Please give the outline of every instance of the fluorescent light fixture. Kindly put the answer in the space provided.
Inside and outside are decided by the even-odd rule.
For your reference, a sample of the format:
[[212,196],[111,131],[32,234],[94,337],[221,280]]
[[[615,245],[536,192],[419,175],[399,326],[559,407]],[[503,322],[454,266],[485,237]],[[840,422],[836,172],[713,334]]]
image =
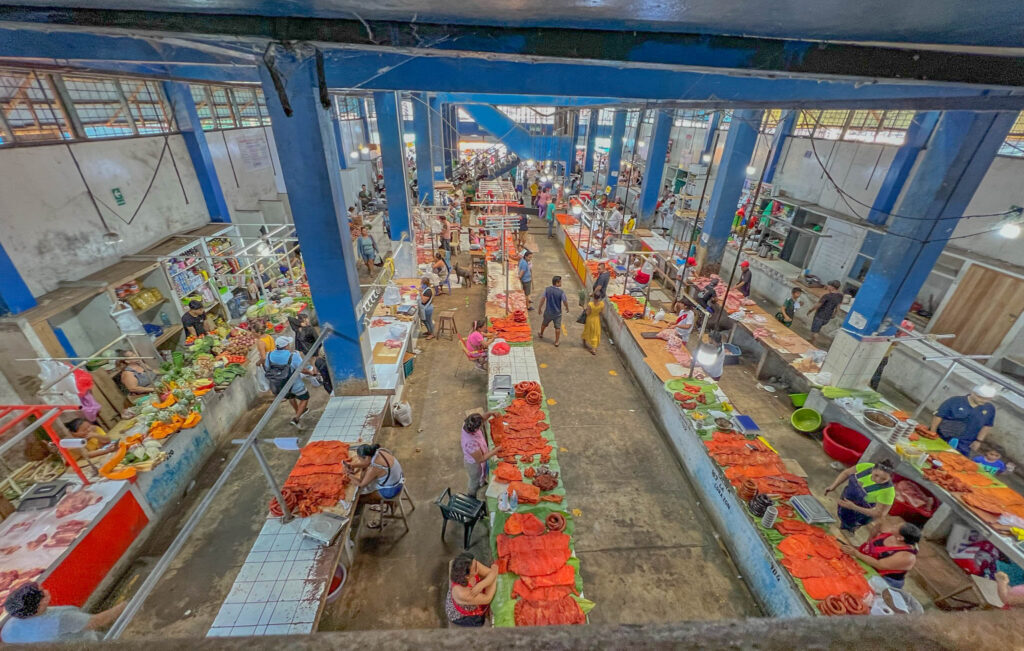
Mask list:
[[118,233],[113,231],[107,231],[103,236],[104,243],[111,245],[115,245],[119,243],[123,240],[122,236]]
[[754,166],[750,165],[746,167],[746,173],[748,176],[752,176],[756,173],[756,169]]
[[1017,223],[1011,222],[1003,225],[998,232],[1003,238],[1013,239],[1018,237],[1021,233],[1021,226]]
[[703,163],[710,163],[712,159],[712,158],[711,154],[707,153],[708,154],[703,154],[702,159]]
[[350,158],[357,159],[359,156],[359,151],[355,150],[354,150],[350,152]]

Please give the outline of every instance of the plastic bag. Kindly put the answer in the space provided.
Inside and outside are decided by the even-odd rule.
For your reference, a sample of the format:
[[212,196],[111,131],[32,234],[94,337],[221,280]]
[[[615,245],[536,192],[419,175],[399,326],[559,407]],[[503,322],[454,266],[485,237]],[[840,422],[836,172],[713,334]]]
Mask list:
[[255,374],[255,379],[258,392],[269,392],[271,389],[270,384],[265,373],[265,371],[261,366]]
[[68,405],[80,403],[79,395],[76,381],[70,366],[64,363],[51,360],[37,360],[40,370],[39,377],[42,387],[48,387],[41,391],[42,399],[48,404],[63,404]]
[[393,405],[392,410],[392,416],[394,421],[401,426],[409,426],[412,422],[412,413],[411,406],[406,402],[401,402]]
[[118,302],[111,308],[110,315],[115,321],[120,331],[124,334],[147,334],[141,322],[128,304],[123,302]]

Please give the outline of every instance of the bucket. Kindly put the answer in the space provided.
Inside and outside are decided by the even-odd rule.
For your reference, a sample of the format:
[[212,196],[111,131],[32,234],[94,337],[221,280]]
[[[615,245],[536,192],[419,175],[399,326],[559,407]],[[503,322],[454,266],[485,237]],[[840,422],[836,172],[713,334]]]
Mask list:
[[347,571],[344,565],[339,564],[331,580],[328,594],[326,598],[326,603],[329,604],[335,601],[340,595],[346,582],[347,575]]
[[788,395],[794,408],[799,408],[803,407],[809,394],[805,393],[794,393]]
[[791,416],[791,424],[797,430],[804,433],[812,433],[816,431],[820,428],[822,421],[821,414],[814,410],[809,408],[803,407],[794,411]]

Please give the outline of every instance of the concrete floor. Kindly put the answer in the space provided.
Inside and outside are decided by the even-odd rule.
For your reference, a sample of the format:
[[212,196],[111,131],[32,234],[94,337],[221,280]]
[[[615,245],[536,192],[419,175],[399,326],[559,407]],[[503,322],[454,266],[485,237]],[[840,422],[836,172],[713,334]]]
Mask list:
[[[574,324],[576,288],[561,251],[538,232],[534,264],[536,299],[553,274],[561,274],[574,308],[566,322],[569,331],[560,348],[554,348],[552,331],[536,348],[541,377],[549,397],[558,402],[551,410],[551,423],[562,449],[560,455],[570,507],[580,509],[575,547],[581,561],[586,596],[598,604],[591,614],[592,623],[629,624],[751,616],[760,612],[712,532],[679,465],[645,410],[645,402],[607,339],[593,358],[580,347],[581,326]],[[356,558],[344,595],[325,612],[319,630],[437,627],[444,623],[443,603],[448,559],[461,550],[461,526],[450,527],[445,544],[440,539],[441,517],[431,501],[447,487],[464,491],[459,433],[465,410],[483,406],[487,375],[475,371],[459,351],[457,341],[420,342],[423,349],[407,385],[405,398],[413,406],[414,420],[412,427],[384,430],[380,438],[401,460],[418,507],[410,518],[411,533],[404,535],[400,524],[390,526],[381,534],[361,531]],[[455,306],[459,331],[465,335],[471,320],[483,316],[484,289],[479,286],[437,298],[435,313]],[[489,558],[486,529],[477,529],[471,549],[480,558]]]

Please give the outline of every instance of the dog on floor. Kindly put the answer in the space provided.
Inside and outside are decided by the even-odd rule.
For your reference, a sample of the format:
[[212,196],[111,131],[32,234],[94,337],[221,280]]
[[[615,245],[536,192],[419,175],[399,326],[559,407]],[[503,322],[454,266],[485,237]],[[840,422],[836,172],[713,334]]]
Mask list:
[[473,272],[470,270],[462,268],[457,262],[454,266],[454,270],[458,278],[463,282],[466,287],[469,287],[473,285]]

